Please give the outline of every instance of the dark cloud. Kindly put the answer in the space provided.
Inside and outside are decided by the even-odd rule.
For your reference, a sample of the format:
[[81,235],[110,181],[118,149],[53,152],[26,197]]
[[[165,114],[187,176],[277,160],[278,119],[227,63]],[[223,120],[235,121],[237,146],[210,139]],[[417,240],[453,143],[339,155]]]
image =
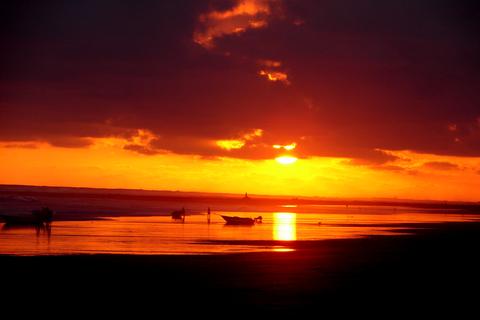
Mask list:
[[[170,152],[178,154],[199,155],[212,159],[219,157],[229,157],[260,160],[261,159],[270,159],[283,153],[279,150],[273,149],[271,145],[261,142],[262,137],[258,136],[251,138],[238,137],[231,140],[211,140],[203,138],[199,138],[194,136],[184,136],[178,135],[176,136],[171,136],[155,137],[144,142],[136,143],[131,143],[124,146],[124,149],[133,151],[147,155],[164,154]],[[233,148],[226,148],[225,145],[233,145]]]
[[92,140],[88,138],[78,137],[58,136],[57,136],[49,138],[49,143],[54,146],[68,148],[78,148],[87,147],[91,145],[92,144]]
[[[362,148],[354,149],[354,148],[342,150],[338,148],[334,150],[334,154],[338,154],[338,156],[349,158],[353,158],[352,160],[348,160],[347,163],[351,165],[367,166],[371,166],[375,167],[386,164],[385,163],[394,161],[399,159],[399,157],[385,152],[381,150],[377,150],[361,149]],[[333,156],[328,154],[324,154],[324,156]]]
[[146,146],[138,144],[128,144],[123,147],[126,150],[134,151],[135,152],[146,155],[155,155],[163,153],[165,153],[164,151],[151,148],[148,146]]
[[373,167],[376,169],[390,171],[398,172],[401,171],[405,171],[406,169],[400,166],[392,165],[380,165]]
[[431,161],[433,162],[428,162],[423,165],[425,167],[430,169],[439,170],[456,170],[460,168],[458,165],[453,163],[440,161]]
[[2,147],[9,148],[13,148],[30,149],[36,149],[38,146],[34,143],[26,142],[28,143],[8,143],[2,146]]
[[[415,151],[445,155],[480,156],[479,96],[480,82],[479,4],[474,1],[433,0],[401,1],[364,0],[283,1],[281,14],[269,15],[264,11],[259,15],[268,25],[235,33],[224,32],[215,39],[215,51],[194,42],[194,35],[199,26],[199,17],[211,11],[229,11],[237,5],[237,1],[87,1],[7,1],[2,3],[0,32],[5,50],[1,51],[0,100],[0,140],[17,141],[45,140],[57,146],[83,147],[88,145],[90,137],[118,136],[129,140],[140,129],[150,130],[158,139],[146,145],[128,143],[126,149],[146,154],[171,151],[206,156],[231,156],[256,159],[275,155],[268,145],[297,143],[298,156],[333,156],[353,158],[355,163],[386,163],[394,158],[376,149]],[[225,151],[211,143],[216,139],[235,139],[252,128],[261,128],[265,133],[255,146],[249,142],[243,149]],[[269,81],[259,75],[259,61],[278,61],[290,85]]]

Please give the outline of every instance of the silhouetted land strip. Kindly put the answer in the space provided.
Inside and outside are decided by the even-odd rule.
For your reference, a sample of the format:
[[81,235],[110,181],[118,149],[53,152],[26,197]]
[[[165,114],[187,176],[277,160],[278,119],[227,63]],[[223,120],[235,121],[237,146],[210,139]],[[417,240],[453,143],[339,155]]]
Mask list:
[[241,197],[227,196],[212,196],[160,195],[145,195],[135,194],[99,192],[37,191],[25,190],[3,190],[1,195],[8,196],[15,196],[38,197],[61,198],[94,199],[127,200],[148,201],[167,202],[190,203],[201,203],[207,205],[214,203],[226,205],[246,205],[256,207],[266,206],[297,205],[321,205],[366,206],[401,207],[411,208],[439,210],[451,210],[455,212],[466,213],[480,213],[480,204],[475,202],[453,202],[431,201],[415,201],[401,200],[397,201],[389,200],[359,200],[337,199],[294,198],[270,197],[254,197],[252,196],[247,199]]
[[155,256],[97,255],[25,257],[0,256],[0,263],[4,277],[2,284],[3,292],[8,292],[7,299],[25,302],[47,302],[50,307],[61,305],[72,310],[91,310],[97,312],[95,308],[121,313],[126,309],[154,311],[161,315],[167,312],[182,313],[186,310],[207,314],[219,312],[224,315],[260,312],[289,312],[322,315],[326,312],[383,313],[386,307],[391,314],[414,312],[418,315],[417,306],[430,315],[454,310],[457,319],[463,312],[476,311],[480,281],[478,245],[480,241],[480,223],[445,223],[432,228],[418,229],[413,236],[374,236],[361,239],[293,242],[297,251],[204,256]]

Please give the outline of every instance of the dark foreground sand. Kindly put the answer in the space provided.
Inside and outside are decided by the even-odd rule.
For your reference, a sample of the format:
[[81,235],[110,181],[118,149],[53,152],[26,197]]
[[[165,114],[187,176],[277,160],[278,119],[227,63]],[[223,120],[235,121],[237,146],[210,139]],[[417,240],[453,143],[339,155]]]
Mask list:
[[179,316],[186,313],[209,314],[223,313],[228,319],[233,315],[267,313],[300,313],[318,319],[323,312],[354,313],[374,313],[389,312],[385,317],[413,312],[418,315],[418,307],[428,314],[441,314],[448,311],[458,315],[465,312],[477,312],[480,294],[480,265],[479,261],[480,223],[450,223],[439,225],[434,229],[420,230],[413,236],[385,236],[363,239],[295,242],[296,251],[283,253],[256,253],[209,256],[120,256],[113,255],[28,257],[0,256],[0,266],[3,277],[1,285],[4,305],[16,301],[32,308],[43,304],[51,312],[61,306],[74,313],[85,312],[95,314],[100,310],[119,315],[126,310],[137,312],[152,311],[164,316],[172,312]]

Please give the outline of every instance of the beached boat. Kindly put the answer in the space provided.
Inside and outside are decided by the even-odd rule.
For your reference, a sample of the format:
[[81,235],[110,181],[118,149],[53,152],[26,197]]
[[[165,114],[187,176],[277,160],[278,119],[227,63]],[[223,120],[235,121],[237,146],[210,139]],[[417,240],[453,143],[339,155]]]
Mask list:
[[172,219],[177,220],[185,220],[185,208],[180,209],[182,210],[177,210],[172,212],[171,215]]
[[39,210],[33,210],[30,215],[0,215],[0,217],[6,224],[13,225],[40,225],[52,222],[53,216],[53,211],[48,208],[43,208]]
[[260,216],[256,218],[241,217],[235,216],[229,216],[221,215],[221,216],[226,222],[226,224],[233,225],[254,225],[255,223],[259,223],[262,221],[262,217]]

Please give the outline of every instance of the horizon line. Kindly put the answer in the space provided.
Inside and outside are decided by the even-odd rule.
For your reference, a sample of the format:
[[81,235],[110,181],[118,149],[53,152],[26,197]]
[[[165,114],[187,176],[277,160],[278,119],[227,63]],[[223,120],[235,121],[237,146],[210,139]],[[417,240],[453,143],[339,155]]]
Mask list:
[[293,195],[282,195],[264,194],[248,193],[248,191],[240,193],[224,192],[191,191],[181,190],[152,189],[132,188],[95,187],[75,186],[53,185],[39,185],[17,184],[0,183],[0,188],[5,187],[22,187],[45,188],[57,188],[80,189],[121,191],[158,192],[173,193],[196,194],[199,196],[202,194],[207,195],[214,195],[228,197],[240,196],[244,197],[247,193],[249,198],[255,197],[260,198],[268,198],[304,200],[333,200],[356,201],[385,201],[411,203],[417,202],[434,203],[453,203],[474,204],[478,205],[480,201],[470,200],[453,200],[431,199],[415,199],[391,197],[340,197],[313,196]]

